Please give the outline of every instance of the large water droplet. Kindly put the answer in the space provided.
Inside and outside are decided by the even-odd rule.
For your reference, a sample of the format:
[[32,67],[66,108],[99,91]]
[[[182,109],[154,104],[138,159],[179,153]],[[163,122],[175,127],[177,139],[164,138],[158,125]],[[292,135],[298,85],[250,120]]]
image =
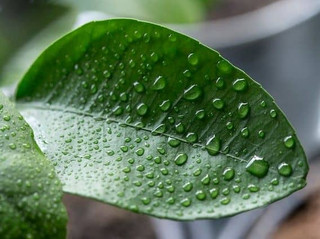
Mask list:
[[246,167],[246,171],[247,171],[253,175],[259,178],[262,178],[266,176],[268,172],[269,168],[269,163],[262,158],[258,156],[254,155],[249,162]]
[[175,164],[179,166],[180,166],[186,163],[188,158],[188,156],[184,153],[180,153],[182,154],[178,154],[174,160]]
[[221,143],[219,138],[214,135],[214,136],[210,138],[207,142],[206,146],[205,147],[209,154],[212,155],[216,155],[218,154],[221,147]]
[[202,92],[201,88],[200,87],[196,85],[192,85],[192,86],[188,88],[188,89],[184,91],[184,98],[188,100],[195,100],[201,96]]

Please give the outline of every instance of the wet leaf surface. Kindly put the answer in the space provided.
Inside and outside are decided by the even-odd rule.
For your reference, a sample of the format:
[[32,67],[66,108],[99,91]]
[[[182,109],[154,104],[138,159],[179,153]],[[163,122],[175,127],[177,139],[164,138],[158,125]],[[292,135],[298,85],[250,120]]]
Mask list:
[[66,227],[67,217],[65,209],[62,203],[62,186],[54,171],[54,168],[39,149],[35,142],[31,128],[23,119],[21,115],[15,110],[13,106],[0,91],[0,238],[7,239],[61,239],[66,237]]
[[183,220],[199,218],[219,218],[262,206],[284,197],[305,186],[308,167],[304,152],[292,128],[271,97],[261,87],[242,71],[232,65],[215,51],[190,38],[157,25],[131,20],[122,19],[90,23],[62,38],[46,50],[35,62],[18,87],[16,98],[20,109],[34,129],[38,144],[55,166],[66,192],[89,197],[137,212],[150,214],[156,216]]

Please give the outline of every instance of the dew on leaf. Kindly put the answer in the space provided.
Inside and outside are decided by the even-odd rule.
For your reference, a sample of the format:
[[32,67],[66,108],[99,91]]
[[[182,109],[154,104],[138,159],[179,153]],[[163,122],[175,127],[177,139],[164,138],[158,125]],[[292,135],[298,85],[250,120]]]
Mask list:
[[243,91],[247,89],[247,83],[246,79],[242,78],[243,79],[238,79],[233,82],[233,88],[234,90],[239,92]]
[[246,118],[248,116],[250,109],[249,104],[247,103],[240,103],[238,107],[238,114],[241,119]]
[[206,199],[206,195],[204,191],[202,190],[198,190],[195,194],[197,199],[203,201],[201,200],[205,200]]
[[269,163],[263,159],[263,158],[256,155],[254,155],[246,166],[246,171],[255,176],[259,178],[262,178],[266,176],[268,172],[269,168]]
[[215,100],[214,98],[212,102],[215,109],[216,108],[218,110],[222,110],[224,108],[224,104],[225,105],[223,100],[219,98],[215,98]]
[[176,147],[180,145],[181,141],[177,139],[169,137],[168,140],[168,144],[172,147]]
[[161,110],[165,112],[169,110],[171,106],[171,101],[169,100],[164,100],[159,106]]
[[187,100],[191,100],[189,101],[195,100],[199,98],[201,96],[202,92],[201,88],[197,85],[192,85],[192,86],[185,90],[184,93],[184,98]]
[[253,184],[249,184],[248,186],[248,190],[251,192],[257,192],[261,189],[259,187]]
[[223,172],[223,176],[224,180],[229,181],[233,179],[235,175],[235,170],[229,167],[225,168]]
[[278,171],[281,176],[283,176],[287,177],[291,176],[292,172],[292,166],[289,164],[285,163],[281,163],[278,167]]
[[182,133],[185,131],[185,127],[184,126],[181,122],[175,125],[175,129],[177,133]]
[[193,184],[190,182],[188,182],[183,185],[183,190],[186,192],[190,192],[193,188]]
[[188,198],[184,198],[186,199],[181,200],[181,202],[180,202],[182,206],[187,207],[189,207],[191,204],[191,200]]
[[284,142],[285,147],[290,148],[288,149],[294,148],[295,144],[295,140],[294,140],[293,136],[289,136],[285,137],[283,142]]
[[241,136],[245,138],[247,138],[249,135],[249,131],[248,127],[244,127],[241,131]]
[[174,160],[175,164],[179,166],[180,166],[186,163],[188,159],[188,157],[185,153],[182,153],[178,154]]
[[270,115],[273,119],[274,118],[278,115],[277,114],[276,110],[272,109],[270,111]]
[[220,60],[217,64],[218,72],[223,75],[228,75],[232,73],[233,69],[233,68],[230,63],[226,60]]
[[217,198],[217,197],[219,194],[219,189],[217,188],[212,188],[211,190],[210,188],[210,192],[209,190],[211,198],[213,199]]
[[137,108],[137,112],[140,116],[144,116],[147,112],[148,110],[148,106],[146,104],[142,103],[138,105]]
[[219,77],[216,81],[215,84],[218,89],[223,89],[225,86],[225,80],[224,82],[223,78]]
[[145,87],[139,82],[134,82],[134,88],[137,93],[141,93],[145,91]]
[[192,53],[188,55],[188,62],[192,65],[194,66],[198,64],[199,60],[197,55],[194,53]]
[[205,147],[208,153],[213,156],[218,154],[221,147],[221,143],[219,138],[214,135],[214,136],[210,138],[207,142]]
[[157,91],[160,90],[164,89],[165,88],[167,83],[165,78],[162,76],[158,76],[153,83],[152,87],[151,87],[152,89]]
[[210,182],[210,177],[208,174],[206,175],[201,179],[201,183],[204,185],[208,185]]
[[193,143],[197,141],[198,137],[196,133],[191,132],[187,134],[186,139],[189,143]]

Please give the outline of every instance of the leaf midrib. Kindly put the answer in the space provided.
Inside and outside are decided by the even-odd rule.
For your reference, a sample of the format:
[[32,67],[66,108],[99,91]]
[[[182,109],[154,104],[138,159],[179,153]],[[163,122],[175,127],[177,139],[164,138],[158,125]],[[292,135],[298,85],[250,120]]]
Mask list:
[[[64,112],[78,115],[83,116],[90,117],[98,121],[106,120],[109,121],[127,126],[134,129],[143,130],[150,133],[156,133],[156,136],[157,135],[174,138],[174,139],[178,140],[183,143],[193,146],[204,148],[206,146],[205,145],[197,143],[192,144],[185,140],[181,138],[165,133],[158,133],[154,130],[143,127],[138,127],[134,125],[126,123],[127,122],[122,122],[114,118],[107,116],[95,115],[91,113],[79,111],[77,111],[73,109],[63,109],[59,107],[55,107],[45,108],[41,105],[36,104],[24,103],[18,103],[17,105],[18,109],[20,107],[23,109],[34,109],[47,111],[51,111]],[[249,161],[247,160],[243,159],[231,154],[227,154],[222,151],[219,151],[219,153],[228,157],[230,157],[238,161],[247,163]],[[216,156],[211,156],[214,157]]]

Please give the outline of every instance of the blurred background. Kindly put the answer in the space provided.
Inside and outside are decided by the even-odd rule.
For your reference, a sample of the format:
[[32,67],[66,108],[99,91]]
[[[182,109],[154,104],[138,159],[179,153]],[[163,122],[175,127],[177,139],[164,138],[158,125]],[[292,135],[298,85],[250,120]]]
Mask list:
[[185,33],[199,40],[203,43],[217,50],[234,64],[242,69],[263,86],[273,97],[295,128],[308,156],[311,170],[309,174],[308,185],[305,189],[287,198],[262,209],[254,210],[234,217],[218,220],[202,220],[191,222],[180,222],[157,219],[131,213],[117,208],[74,196],[66,195],[64,199],[70,218],[68,227],[69,239],[139,239],[270,239],[311,239],[320,238],[320,179],[319,143],[320,139],[320,0],[164,0],[0,0],[0,87],[10,95],[18,81],[40,53],[54,41],[73,29],[89,21],[120,17],[131,17],[163,24],[178,31]]

